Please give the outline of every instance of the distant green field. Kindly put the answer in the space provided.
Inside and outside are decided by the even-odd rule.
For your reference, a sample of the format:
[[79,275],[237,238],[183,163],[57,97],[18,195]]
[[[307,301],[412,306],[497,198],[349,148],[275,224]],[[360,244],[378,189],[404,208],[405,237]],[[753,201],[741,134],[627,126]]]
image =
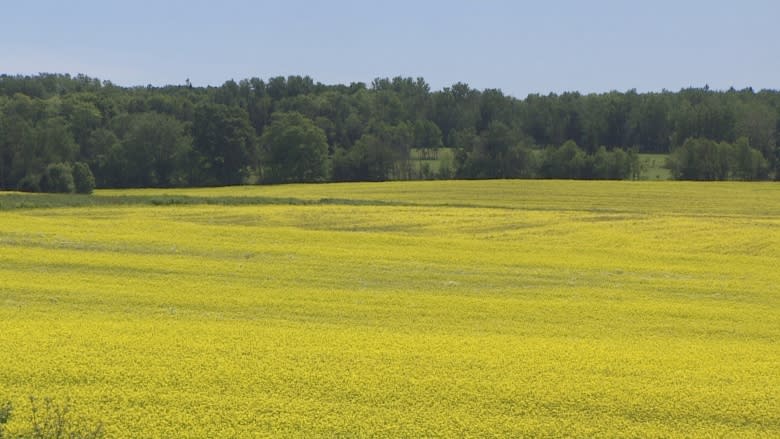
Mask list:
[[[434,174],[438,174],[443,164],[450,167],[454,171],[455,160],[454,160],[454,148],[439,148],[437,158],[424,158],[420,150],[414,148],[411,153],[413,171],[417,179],[422,166],[427,166]],[[639,154],[640,165],[641,167],[640,180],[672,180],[672,175],[665,165],[668,154]]]
[[453,148],[438,148],[434,154],[434,157],[424,156],[423,151],[419,149],[412,149],[411,154],[412,168],[414,173],[418,176],[422,167],[427,166],[430,171],[434,173],[434,175],[439,175],[443,166],[449,167],[451,172],[454,173],[455,160]]
[[641,167],[640,180],[671,180],[672,176],[670,170],[665,167],[665,164],[669,154],[639,154],[640,165]]
[[[109,438],[297,437],[780,437],[780,269],[780,184],[730,182],[493,180],[323,184],[184,189],[100,190],[93,196],[0,194],[0,400],[11,399],[20,414],[29,413],[28,395],[70,398],[74,415],[103,423]],[[26,419],[21,414],[8,426],[13,434]]]

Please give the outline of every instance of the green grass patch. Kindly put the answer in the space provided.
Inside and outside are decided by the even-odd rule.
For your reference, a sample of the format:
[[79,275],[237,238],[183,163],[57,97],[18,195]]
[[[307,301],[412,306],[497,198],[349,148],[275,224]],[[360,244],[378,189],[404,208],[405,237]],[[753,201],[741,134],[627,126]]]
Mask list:
[[670,171],[666,166],[666,161],[670,155],[667,154],[639,154],[640,168],[640,180],[672,180],[672,175]]

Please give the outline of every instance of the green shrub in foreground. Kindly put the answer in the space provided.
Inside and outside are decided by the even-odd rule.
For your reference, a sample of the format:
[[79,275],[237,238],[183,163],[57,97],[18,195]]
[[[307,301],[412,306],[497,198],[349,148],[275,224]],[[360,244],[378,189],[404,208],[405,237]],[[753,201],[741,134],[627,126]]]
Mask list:
[[101,424],[87,426],[72,416],[70,402],[66,401],[60,404],[55,402],[50,398],[44,398],[42,402],[34,397],[30,397],[31,408],[30,413],[24,425],[10,431],[6,428],[13,415],[13,407],[10,401],[0,402],[0,439],[97,439],[106,437]]

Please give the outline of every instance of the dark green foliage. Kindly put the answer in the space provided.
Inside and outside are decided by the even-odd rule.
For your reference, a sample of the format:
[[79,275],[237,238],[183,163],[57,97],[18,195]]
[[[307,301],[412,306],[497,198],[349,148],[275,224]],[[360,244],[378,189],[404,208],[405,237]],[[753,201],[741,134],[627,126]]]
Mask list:
[[531,178],[537,173],[535,156],[518,131],[501,122],[494,122],[483,132],[482,136],[476,136],[473,131],[463,131],[453,133],[463,145],[456,154],[456,176],[460,178]]
[[82,162],[78,162],[73,165],[73,176],[75,192],[81,194],[91,194],[95,187],[95,179],[88,165]]
[[540,170],[541,176],[545,178],[566,179],[576,179],[585,176],[587,163],[586,154],[574,141],[570,140],[559,147],[548,147],[544,152],[543,158]]
[[82,147],[82,155],[89,166],[95,177],[95,182],[96,186],[107,187],[120,185],[121,181],[119,179],[124,172],[121,168],[123,165],[123,149],[120,141],[117,136],[112,130],[105,128],[98,128],[90,133],[90,135],[86,142]]
[[132,187],[145,187],[154,186],[161,187],[186,185],[188,176],[187,169],[189,165],[188,161],[192,147],[192,141],[184,124],[171,116],[154,112],[128,115],[116,121],[122,124],[123,133],[120,144],[115,146],[116,150],[111,152],[114,164],[113,186]]
[[571,179],[591,179],[614,180],[637,178],[639,163],[638,156],[634,150],[627,152],[621,149],[608,151],[603,145],[592,154],[588,154],[571,140],[558,147],[550,147],[545,149],[539,171],[539,175],[544,178]]
[[627,152],[621,149],[616,149],[610,152],[603,146],[597,150],[595,154],[587,158],[586,178],[608,180],[618,180],[638,177],[639,158],[635,150],[631,150]]
[[59,193],[73,193],[75,190],[75,186],[72,166],[66,163],[58,163],[47,166],[40,180],[40,188],[42,192]]
[[272,122],[263,135],[262,140],[264,151],[264,162],[266,169],[264,176],[266,181],[275,183],[286,182],[307,182],[324,181],[327,176],[328,145],[326,136],[323,130],[314,124],[312,120],[296,112],[274,114]]
[[443,146],[441,130],[439,128],[436,124],[429,120],[417,120],[414,125],[414,142],[415,146],[420,152],[424,159],[434,159],[438,158],[438,150]]
[[[634,90],[585,95],[575,92],[513,98],[496,89],[478,90],[460,82],[436,92],[421,78],[378,78],[370,84],[324,85],[304,76],[228,81],[219,87],[196,88],[190,85],[125,88],[84,76],[44,74],[36,76],[0,76],[0,189],[36,191],[52,185],[47,170],[51,164],[85,163],[94,174],[96,187],[110,187],[228,185],[259,181],[273,182],[434,178],[638,178],[634,157],[639,153],[675,154],[670,162],[676,178],[780,179],[780,92],[769,90],[712,91],[705,87],[640,94]],[[434,161],[441,147],[454,148],[454,164],[426,168],[412,166],[411,149],[415,149],[423,160]],[[301,120],[283,122],[296,113]],[[748,149],[737,141],[744,136]],[[685,147],[688,138],[698,141]]]
[[742,137],[733,144],[725,142],[717,142],[703,138],[690,138],[680,147],[673,151],[668,160],[668,166],[676,179],[689,180],[725,180],[730,178],[741,180],[760,180],[769,178],[769,163],[759,151],[751,147],[747,138]]
[[776,181],[780,181],[780,142],[776,148],[775,147],[774,153],[772,157],[771,163],[771,167],[773,170]]
[[256,135],[251,125],[248,112],[241,107],[207,103],[196,108],[192,127],[194,148],[196,158],[192,170],[196,171],[191,177],[190,184],[225,185],[241,184],[258,166],[257,161],[258,157]]
[[690,138],[682,146],[673,151],[669,158],[669,167],[676,179],[686,180],[724,180],[728,178],[731,152],[731,145],[704,138]]
[[0,401],[0,439],[3,439],[7,437],[6,432],[6,424],[10,421],[13,410],[12,405],[9,401]]
[[732,178],[740,180],[764,180],[769,177],[770,163],[758,149],[752,148],[748,138],[744,137],[740,137],[732,147],[732,170],[733,168]]
[[40,192],[41,190],[40,181],[41,183],[41,176],[36,174],[29,174],[24,177],[18,182],[17,190],[24,192]]
[[387,180],[392,172],[394,161],[394,153],[390,145],[373,134],[364,134],[356,143],[349,152],[342,149],[337,150],[333,159],[333,178],[337,181],[382,181]]

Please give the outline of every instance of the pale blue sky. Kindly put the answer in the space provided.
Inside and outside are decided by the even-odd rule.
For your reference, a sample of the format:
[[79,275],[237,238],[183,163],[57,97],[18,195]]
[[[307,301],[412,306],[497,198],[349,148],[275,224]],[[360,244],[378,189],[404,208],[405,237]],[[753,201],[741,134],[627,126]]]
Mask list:
[[374,77],[423,76],[435,90],[462,80],[476,88],[499,88],[515,96],[572,90],[595,92],[635,88],[640,91],[673,90],[688,86],[780,88],[780,0],[678,1],[556,0],[531,2],[495,0],[471,1],[353,1],[349,0],[309,1],[188,0],[180,1],[40,0],[5,2],[0,9],[0,74],[49,72],[82,73],[124,85],[181,84],[189,77],[194,85],[220,85],[224,80],[295,74],[309,75],[324,83],[370,82]]

